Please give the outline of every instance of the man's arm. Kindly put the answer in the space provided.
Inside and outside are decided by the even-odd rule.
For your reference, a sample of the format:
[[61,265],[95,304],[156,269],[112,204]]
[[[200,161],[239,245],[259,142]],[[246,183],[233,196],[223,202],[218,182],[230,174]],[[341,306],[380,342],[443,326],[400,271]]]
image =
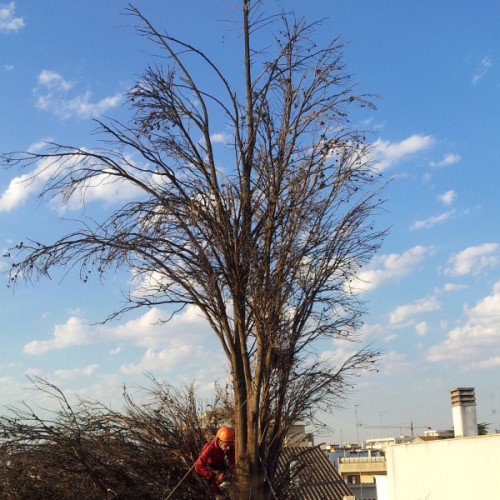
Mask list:
[[203,448],[195,464],[195,471],[206,480],[209,481],[213,478],[214,474],[212,470],[209,466],[208,460],[210,452],[213,442],[208,442]]

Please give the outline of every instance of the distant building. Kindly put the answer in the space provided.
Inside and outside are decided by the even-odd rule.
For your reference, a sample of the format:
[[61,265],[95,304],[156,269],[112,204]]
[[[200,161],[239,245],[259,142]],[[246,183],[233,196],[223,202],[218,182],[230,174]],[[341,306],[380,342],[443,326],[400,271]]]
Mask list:
[[338,472],[354,494],[357,499],[369,500],[373,500],[377,499],[375,476],[385,475],[387,470],[386,465],[386,460],[380,451],[365,450],[357,453],[352,453],[347,456],[338,458]]
[[284,442],[284,446],[289,447],[305,447],[314,446],[314,438],[312,433],[306,433],[306,422],[298,422],[293,424],[286,436]]
[[455,437],[453,429],[441,430],[431,430],[433,429],[425,431],[424,436],[425,437],[436,437],[446,439]]
[[207,439],[213,439],[219,427],[226,426],[233,427],[232,415],[230,409],[220,406],[211,409],[205,411],[201,416],[201,426],[203,430],[204,436]]
[[387,446],[391,445],[404,443],[406,442],[410,442],[412,438],[404,435],[400,435],[399,437],[389,436],[391,437],[383,437],[367,439],[364,443],[364,448],[370,450],[381,450],[381,451],[385,450]]
[[376,490],[375,475],[386,474],[386,467],[385,458],[382,451],[377,449],[371,450],[364,449],[354,445],[345,446],[331,445],[325,445],[325,451],[330,461],[353,493],[356,499],[373,500],[377,498]]

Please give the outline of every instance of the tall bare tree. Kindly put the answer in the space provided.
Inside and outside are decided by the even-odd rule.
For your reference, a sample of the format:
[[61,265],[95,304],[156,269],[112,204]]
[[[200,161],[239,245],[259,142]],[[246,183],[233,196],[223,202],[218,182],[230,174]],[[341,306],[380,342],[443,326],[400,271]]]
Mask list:
[[[342,43],[337,39],[319,48],[312,39],[316,26],[289,14],[267,19],[257,1],[241,0],[243,58],[230,62],[233,70],[241,64],[241,78],[232,83],[206,52],[157,29],[133,6],[129,11],[139,22],[138,31],[161,48],[167,64],[150,66],[127,95],[135,114],[130,123],[98,122],[108,144],[98,151],[51,144],[50,151],[4,155],[4,163],[25,167],[43,161],[49,177],[41,196],[69,201],[101,182],[125,181],[141,192],[135,201],[124,204],[103,221],[82,220],[79,228],[52,243],[25,242],[11,271],[11,281],[35,280],[48,275],[52,267],[78,267],[84,280],[92,269],[103,275],[111,266],[131,267],[145,285],[140,294],[130,294],[127,304],[110,315],[110,319],[131,309],[163,304],[179,309],[193,303],[207,318],[229,361],[234,392],[238,490],[240,498],[265,498],[271,488],[278,455],[291,423],[338,402],[348,390],[350,377],[373,365],[377,352],[363,347],[347,359],[321,361],[316,347],[324,339],[356,340],[364,306],[349,287],[359,268],[378,249],[385,232],[374,227],[373,219],[382,204],[380,176],[372,169],[369,142],[348,120],[353,106],[370,106],[369,97],[357,95],[342,58]],[[230,132],[234,163],[229,167],[218,160],[213,142],[214,124],[221,115]],[[276,29],[272,47],[257,51],[258,35],[271,26]],[[193,75],[202,67],[218,81],[215,89]]]

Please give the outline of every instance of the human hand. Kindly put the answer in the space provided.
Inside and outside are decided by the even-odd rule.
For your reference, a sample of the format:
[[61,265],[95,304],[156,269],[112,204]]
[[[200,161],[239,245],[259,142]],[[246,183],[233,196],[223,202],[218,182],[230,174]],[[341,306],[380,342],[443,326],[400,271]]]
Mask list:
[[221,484],[224,480],[224,476],[225,476],[224,472],[220,472],[217,476],[216,480],[217,484]]

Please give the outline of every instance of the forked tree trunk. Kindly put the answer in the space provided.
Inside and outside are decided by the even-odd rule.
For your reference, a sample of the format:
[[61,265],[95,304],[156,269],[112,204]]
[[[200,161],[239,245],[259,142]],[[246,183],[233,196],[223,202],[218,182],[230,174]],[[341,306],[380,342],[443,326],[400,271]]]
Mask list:
[[265,475],[259,455],[258,428],[258,420],[256,414],[255,403],[253,405],[250,397],[248,402],[243,402],[242,407],[239,411],[236,405],[235,420],[236,473],[234,480],[234,488],[236,500],[265,500],[270,498],[270,494],[269,487],[265,480]]

